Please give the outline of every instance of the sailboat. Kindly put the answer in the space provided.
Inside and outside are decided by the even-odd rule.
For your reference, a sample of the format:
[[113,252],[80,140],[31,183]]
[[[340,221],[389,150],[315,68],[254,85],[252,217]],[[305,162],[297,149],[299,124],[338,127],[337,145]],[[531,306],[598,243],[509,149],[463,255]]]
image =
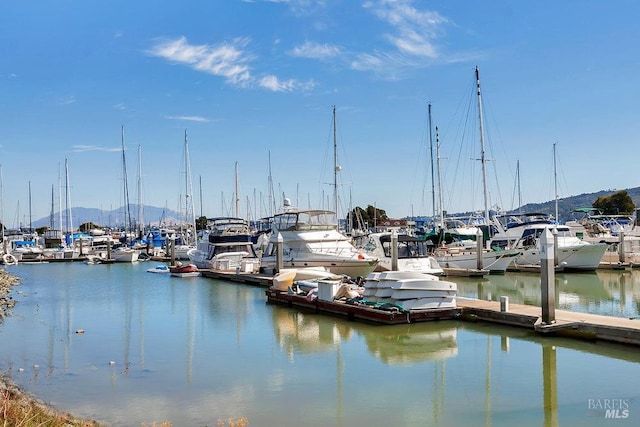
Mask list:
[[[521,252],[517,250],[499,250],[487,249],[477,240],[474,245],[465,244],[464,240],[471,241],[473,234],[473,240],[484,239],[483,229],[487,229],[490,223],[488,204],[488,192],[486,174],[486,161],[483,132],[484,134],[479,72],[476,66],[476,88],[479,116],[479,122],[483,186],[484,216],[474,219],[474,223],[467,222],[463,227],[457,227],[461,224],[445,217],[442,193],[442,183],[440,171],[440,147],[438,129],[436,126],[436,152],[438,185],[439,195],[438,200],[440,219],[437,241],[442,241],[442,234],[446,233],[448,222],[450,229],[459,228],[458,235],[463,232],[459,230],[464,229],[469,238],[462,240],[458,243],[442,244],[436,248],[433,255],[439,265],[453,274],[453,270],[486,270],[492,274],[504,274],[516,256]],[[429,104],[429,121],[431,121],[431,109]]]
[[514,261],[513,270],[527,269],[532,266],[541,267],[541,246],[540,237],[547,230],[551,230],[555,235],[554,239],[555,243],[554,260],[556,269],[560,271],[596,271],[603,257],[608,245],[603,242],[589,242],[576,237],[569,226],[558,224],[558,197],[556,173],[556,144],[554,144],[553,151],[555,194],[555,219],[549,215],[537,212],[521,214],[495,215],[494,223],[498,230],[491,240],[491,245],[503,248],[516,248],[522,252]]
[[122,246],[117,247],[110,251],[110,259],[116,262],[134,262],[138,261],[139,251],[131,248],[128,245],[131,239],[132,225],[128,193],[127,172],[126,168],[125,147],[125,139],[124,126],[121,126],[122,159],[124,194],[124,237],[121,238]]
[[185,218],[184,222],[185,226],[185,230],[182,234],[182,240],[181,244],[176,244],[174,250],[175,258],[179,260],[189,260],[189,252],[193,250],[197,249],[197,237],[194,206],[192,182],[190,167],[189,149],[188,144],[187,131],[186,128],[184,133],[185,167]]

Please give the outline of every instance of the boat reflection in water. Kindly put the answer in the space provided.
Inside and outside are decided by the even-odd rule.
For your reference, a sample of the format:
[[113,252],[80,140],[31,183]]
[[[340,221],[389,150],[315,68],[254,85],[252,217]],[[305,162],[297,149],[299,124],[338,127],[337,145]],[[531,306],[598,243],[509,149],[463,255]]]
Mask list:
[[[373,325],[267,303],[263,288],[199,277],[184,281],[165,274],[147,274],[145,263],[127,263],[92,268],[80,263],[55,263],[12,267],[22,280],[13,297],[19,302],[0,326],[0,368],[24,389],[61,410],[114,426],[147,425],[166,422],[178,426],[216,425],[221,420],[246,418],[251,425],[358,426],[477,426],[604,425],[604,414],[589,408],[588,400],[616,398],[630,402],[630,418],[615,420],[615,427],[637,425],[640,403],[637,380],[640,376],[640,353],[633,347],[537,335],[527,329],[451,320],[400,325]],[[585,293],[568,275],[558,276],[559,295],[577,295],[582,306],[588,303],[605,311],[621,307],[621,294],[627,308],[636,306],[638,286],[635,273],[592,274],[602,283],[584,283]],[[494,282],[456,279],[461,289],[495,299],[505,293],[515,298],[536,300],[535,275],[508,274]]]
[[[556,301],[556,308],[560,309],[623,317],[639,317],[640,310],[640,270],[629,271],[599,270],[592,273],[560,273],[555,275]],[[503,275],[490,276],[486,278],[456,278],[459,296],[498,301],[501,296],[508,296],[511,303],[541,306],[541,275],[536,273],[507,273]]]
[[337,350],[343,341],[348,341],[357,335],[364,339],[369,353],[387,364],[406,364],[445,359],[457,355],[456,331],[457,326],[456,322],[440,322],[411,325],[395,325],[382,327],[354,322],[273,306],[273,316],[275,336],[278,343],[286,352],[291,360],[297,354],[325,353]]

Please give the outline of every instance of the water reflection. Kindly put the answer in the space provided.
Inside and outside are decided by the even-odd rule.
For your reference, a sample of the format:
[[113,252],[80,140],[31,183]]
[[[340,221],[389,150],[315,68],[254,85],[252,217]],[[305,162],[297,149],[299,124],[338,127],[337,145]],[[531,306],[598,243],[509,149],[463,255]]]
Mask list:
[[[563,273],[555,275],[556,307],[560,309],[594,313],[622,317],[640,317],[640,270],[629,271],[599,270],[592,273]],[[492,275],[486,278],[454,278],[458,285],[458,294],[462,296],[498,301],[500,296],[509,296],[511,303],[516,303],[541,306],[540,275],[535,273],[508,273],[504,275]]]
[[[252,425],[340,426],[345,425],[600,425],[603,418],[588,418],[587,399],[621,397],[640,400],[634,379],[640,377],[640,353],[628,347],[536,335],[528,330],[477,323],[443,321],[391,326],[372,325],[266,303],[264,289],[203,278],[188,281],[146,274],[142,267],[122,266],[102,267],[86,279],[87,266],[25,266],[17,312],[0,326],[0,369],[8,371],[21,386],[64,410],[97,419],[111,425],[136,425],[166,420],[177,426],[215,425],[218,419],[247,417]],[[633,274],[601,273],[591,275],[558,276],[558,298],[578,294],[578,304],[599,301],[602,308],[613,301],[618,308],[623,293],[626,307],[633,298]],[[482,281],[468,280],[459,287],[495,300],[501,295],[534,300],[539,288],[536,275],[511,274]],[[46,280],[53,272],[66,279],[53,283]],[[87,334],[75,334],[77,328],[86,328]],[[583,277],[583,285],[571,277]]]
[[297,354],[304,354],[336,351],[342,341],[347,341],[356,335],[363,337],[369,353],[387,364],[409,365],[420,362],[444,359],[457,355],[456,323],[426,323],[411,325],[378,326],[332,318],[331,317],[273,306],[273,323],[276,340],[291,360]]

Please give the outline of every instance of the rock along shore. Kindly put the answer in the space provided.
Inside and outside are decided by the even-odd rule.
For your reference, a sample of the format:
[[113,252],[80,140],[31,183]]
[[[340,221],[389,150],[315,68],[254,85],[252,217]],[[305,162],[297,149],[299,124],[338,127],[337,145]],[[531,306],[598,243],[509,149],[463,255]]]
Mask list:
[[15,307],[15,302],[11,296],[9,295],[11,286],[13,286],[19,283],[19,279],[16,277],[10,274],[4,269],[0,269],[0,320],[6,316],[11,308]]

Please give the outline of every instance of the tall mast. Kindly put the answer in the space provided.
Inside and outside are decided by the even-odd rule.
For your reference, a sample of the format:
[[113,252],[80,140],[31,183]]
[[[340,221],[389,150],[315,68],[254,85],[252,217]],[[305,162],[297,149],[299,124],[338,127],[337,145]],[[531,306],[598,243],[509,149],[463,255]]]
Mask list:
[[275,210],[275,201],[273,183],[271,167],[271,161],[270,150],[268,153],[268,199],[269,209],[268,213],[269,217],[273,217]]
[[520,174],[520,170],[519,159],[517,162],[516,174],[517,176],[517,180],[518,200],[518,210],[521,214],[522,210],[522,198],[521,193]]
[[124,199],[125,208],[124,219],[124,227],[126,239],[128,240],[127,234],[130,230],[131,224],[130,208],[129,204],[128,185],[126,165],[125,150],[125,139],[124,124],[121,127],[121,134],[122,156],[123,179]]
[[29,192],[29,232],[31,233],[33,232],[32,221],[32,208],[31,189],[31,183],[29,180],[28,184]]
[[66,190],[65,194],[66,214],[66,218],[67,230],[69,233],[69,241],[72,245],[73,241],[73,230],[71,210],[70,192],[69,185],[69,177],[68,160],[69,159],[65,158],[65,190]]
[[559,223],[558,212],[559,214],[558,201],[557,179],[556,157],[556,148],[557,142],[553,144],[553,158],[554,178],[554,182],[555,204],[555,219],[557,224]]
[[59,219],[59,223],[60,231],[64,237],[63,221],[62,206],[62,183],[60,167],[60,162],[58,165],[58,191]]
[[338,205],[338,173],[341,168],[338,164],[337,147],[337,135],[336,112],[336,108],[337,107],[333,106],[333,136],[334,158],[334,203],[336,218],[339,218]]
[[440,172],[440,148],[438,128],[436,125],[436,147],[437,169],[438,193],[438,206],[440,214],[440,223],[444,231],[444,215],[442,195],[441,170]]
[[51,202],[50,221],[50,229],[53,230],[54,228],[54,211],[55,207],[54,200],[54,187],[52,184],[51,189]]
[[137,218],[137,225],[138,231],[142,232],[144,229],[143,209],[142,196],[142,172],[141,149],[141,145],[138,145],[138,167],[137,190],[138,195]]
[[488,197],[487,175],[486,170],[486,162],[487,162],[485,154],[484,137],[483,117],[482,110],[482,104],[480,84],[479,71],[478,67],[476,67],[475,72],[476,77],[477,97],[478,107],[481,153],[481,158],[483,183],[484,205],[484,210],[485,222],[488,226],[489,222]]
[[435,180],[433,144],[432,123],[431,107],[431,103],[429,103],[428,106],[429,133],[430,148],[431,170],[432,197],[433,217],[435,221],[437,210],[436,201],[435,184]]
[[197,238],[195,217],[195,213],[193,205],[193,201],[192,192],[193,192],[191,176],[190,165],[189,152],[187,134],[187,130],[185,129],[184,139],[185,147],[185,161],[186,187],[185,191],[186,191],[185,199],[186,205],[186,209],[185,214],[187,215],[187,219],[190,220],[193,227],[194,237],[194,243],[197,242]]
[[238,163],[236,160],[235,165],[235,202],[234,207],[235,211],[234,214],[235,217],[239,217],[239,203],[238,182]]
[[204,216],[203,215],[203,206],[202,187],[202,177],[203,176],[199,175],[199,186],[200,204],[200,217]]

